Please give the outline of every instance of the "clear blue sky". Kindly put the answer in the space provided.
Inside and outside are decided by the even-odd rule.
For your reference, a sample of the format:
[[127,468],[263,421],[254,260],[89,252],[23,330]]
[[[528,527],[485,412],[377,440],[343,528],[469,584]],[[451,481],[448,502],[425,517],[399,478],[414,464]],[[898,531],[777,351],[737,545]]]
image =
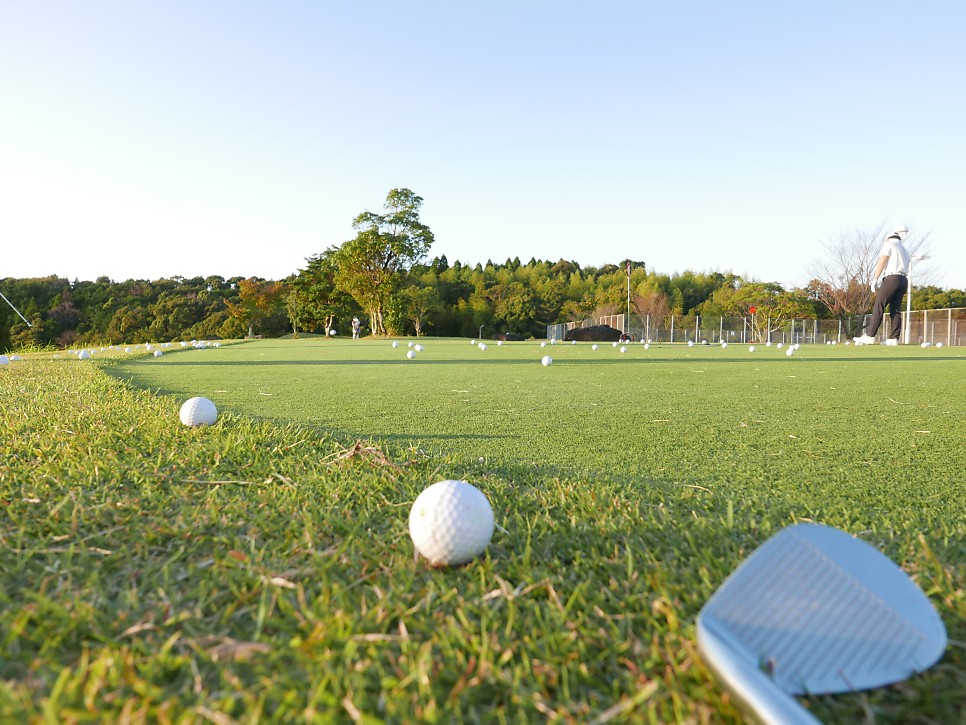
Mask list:
[[859,1],[659,2],[490,0],[486,2],[267,0],[0,0],[0,277],[55,275],[84,279],[205,275],[283,277],[303,267],[305,258],[354,236],[350,221],[363,210],[379,211],[390,188],[408,187],[425,199],[421,217],[437,235],[432,254],[468,263],[535,257],[598,266],[631,257],[663,273],[716,270],[789,285],[806,283],[809,263],[822,256],[821,241],[852,230],[907,223],[914,234],[930,234],[934,281],[946,287],[966,288],[966,2]]

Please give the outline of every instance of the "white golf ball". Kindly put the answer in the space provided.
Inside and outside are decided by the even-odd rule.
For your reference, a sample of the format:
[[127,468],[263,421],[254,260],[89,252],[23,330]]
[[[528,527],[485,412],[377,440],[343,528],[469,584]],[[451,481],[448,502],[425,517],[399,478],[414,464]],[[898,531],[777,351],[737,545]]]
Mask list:
[[[937,348],[939,348],[943,347],[943,343],[941,342],[937,342],[936,345]],[[12,358],[10,359],[14,359],[16,358]]]
[[500,339],[497,343],[498,347],[503,345],[503,341],[501,340]]
[[749,345],[749,352],[752,352],[752,354],[755,350],[755,346],[751,345],[750,347]]
[[487,345],[484,343],[480,343],[478,346],[478,347],[481,351],[485,351],[487,349]]
[[768,341],[767,343],[766,341],[766,347],[770,347],[772,343],[770,342],[772,341]]
[[618,346],[618,342],[616,342],[616,341],[612,343],[612,346],[615,348],[619,347]]
[[576,345],[577,343],[577,341],[576,340],[572,340],[571,343],[572,345]]
[[398,348],[399,344],[399,342],[397,341],[393,341],[392,343],[392,347],[394,348]]
[[627,351],[627,347],[625,346],[621,346],[619,350],[621,354],[622,353],[626,353]]
[[217,418],[217,409],[214,403],[209,399],[202,397],[195,397],[188,400],[181,406],[179,415],[181,421],[184,425],[193,427],[210,425],[214,424]]
[[552,358],[548,355],[543,357],[542,356],[541,362],[543,366],[550,366],[553,362]]
[[644,349],[646,350],[650,348],[650,344],[649,343],[645,343],[644,345]]
[[153,354],[154,357],[158,358],[162,357],[163,353],[161,350],[155,350]]
[[406,355],[408,359],[415,359],[416,357],[416,351],[414,350],[409,350]]
[[726,342],[722,342],[721,345],[722,349],[726,349],[728,345],[728,343]]
[[491,540],[494,527],[494,518],[492,508],[486,496],[474,486],[464,481],[446,480],[435,483],[421,492],[414,502],[409,515],[409,532],[416,550],[434,566],[455,565],[467,563],[483,552]]
[[78,355],[78,359],[84,360],[89,359],[90,359],[91,355],[91,353],[86,350],[81,350]]
[[6,355],[0,355],[0,366],[5,366],[9,364],[10,360],[8,356]]
[[599,347],[597,344],[593,344],[595,345],[592,345],[592,350],[594,350],[595,351],[599,349]]
[[783,345],[782,343],[778,343],[777,345],[777,349],[782,349]]
[[407,344],[408,347],[411,348],[412,348],[414,344],[412,341],[408,341]]
[[424,346],[420,344],[416,344],[413,348],[416,352],[420,352],[424,350]]
[[791,357],[795,351],[793,347],[789,347],[786,351],[786,356]]
[[921,348],[925,348],[929,347],[930,343],[926,342],[924,342],[920,344]]
[[546,347],[546,342],[541,342],[540,345],[541,349],[542,348]]
[[475,340],[471,340],[471,345],[476,345],[476,340],[474,339]]
[[694,345],[693,341],[688,341],[688,343],[687,343],[689,348],[692,348]]

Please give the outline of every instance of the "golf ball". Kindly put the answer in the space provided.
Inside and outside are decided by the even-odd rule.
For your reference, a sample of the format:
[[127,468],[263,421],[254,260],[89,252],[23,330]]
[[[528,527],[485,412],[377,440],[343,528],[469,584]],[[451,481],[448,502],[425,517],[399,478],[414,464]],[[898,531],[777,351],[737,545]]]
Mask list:
[[217,418],[217,409],[214,403],[209,399],[202,397],[195,397],[186,401],[180,408],[180,419],[183,424],[191,427],[210,425],[214,424]]
[[155,350],[153,354],[153,356],[157,358],[162,357],[163,353],[161,350]]
[[726,349],[728,345],[728,343],[726,342],[722,342],[721,345],[722,349]]
[[444,480],[430,486],[421,492],[414,502],[409,515],[409,532],[416,550],[434,566],[455,565],[467,563],[484,551],[491,539],[494,527],[494,519],[492,507],[484,494],[467,481]]
[[480,343],[478,346],[479,349],[483,351],[484,351],[487,349],[487,345],[484,343]]
[[416,351],[414,350],[409,350],[406,355],[408,359],[412,359],[411,360],[416,358]]
[[420,344],[415,344],[413,348],[416,352],[420,352],[424,350],[424,346]]
[[789,347],[786,351],[786,356],[790,357],[792,356],[794,352],[794,348],[793,347]]
[[755,347],[752,345],[753,346],[749,346],[749,352],[753,352],[752,353],[755,351]]
[[397,341],[393,341],[392,343],[392,347],[394,348],[398,348],[399,344],[399,342]]
[[594,350],[595,351],[599,349],[599,347],[597,344],[593,344],[595,345],[592,345],[592,350]]
[[644,349],[646,350],[649,349],[650,345],[649,343],[645,343],[644,345]]
[[627,351],[627,347],[625,346],[621,346],[619,350],[621,354],[622,353],[626,353]]
[[78,355],[78,359],[85,360],[90,358],[91,357],[91,353],[86,350],[82,350]]
[[4,366],[8,365],[10,361],[7,355],[0,355],[0,366]]
[[542,365],[545,366],[550,366],[553,362],[552,358],[548,355],[549,356],[543,356],[541,360]]
[[[937,348],[939,348],[943,347],[943,343],[941,342],[937,342],[936,345]],[[13,359],[15,358],[10,358]]]

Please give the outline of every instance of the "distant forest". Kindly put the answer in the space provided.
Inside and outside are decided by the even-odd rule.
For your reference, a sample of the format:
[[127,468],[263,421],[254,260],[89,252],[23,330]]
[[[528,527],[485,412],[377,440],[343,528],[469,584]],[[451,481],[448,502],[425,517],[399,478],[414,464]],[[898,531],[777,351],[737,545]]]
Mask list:
[[[283,280],[207,277],[114,281],[104,276],[90,282],[53,277],[30,279],[0,278],[0,291],[31,323],[30,328],[0,299],[0,350],[27,350],[44,348],[260,336],[273,337],[294,333],[349,334],[352,317],[361,318],[365,334],[454,336],[473,337],[512,333],[526,337],[545,337],[546,325],[626,312],[628,287],[632,315],[648,316],[658,325],[671,315],[746,315],[751,305],[780,317],[834,318],[813,286],[785,291],[779,284],[749,281],[732,274],[687,271],[672,275],[647,272],[643,263],[626,260],[620,264],[583,268],[571,261],[510,260],[469,266],[438,256],[427,264],[413,264],[384,278],[359,281],[357,287],[384,285],[379,311],[381,330],[374,324],[372,304],[340,271],[342,250],[332,248],[308,260],[306,268]],[[914,290],[916,310],[966,306],[966,291],[925,287]]]

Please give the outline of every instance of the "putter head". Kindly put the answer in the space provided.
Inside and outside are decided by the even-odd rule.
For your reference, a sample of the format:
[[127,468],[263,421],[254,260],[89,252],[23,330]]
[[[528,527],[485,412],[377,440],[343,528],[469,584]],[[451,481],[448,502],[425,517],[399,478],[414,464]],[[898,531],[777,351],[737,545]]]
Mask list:
[[708,601],[697,619],[697,641],[703,659],[734,695],[764,722],[817,722],[790,695],[827,694],[861,690],[897,682],[931,667],[946,649],[946,629],[928,598],[903,571],[875,548],[837,529],[815,524],[799,524],[782,530],[751,554]]

